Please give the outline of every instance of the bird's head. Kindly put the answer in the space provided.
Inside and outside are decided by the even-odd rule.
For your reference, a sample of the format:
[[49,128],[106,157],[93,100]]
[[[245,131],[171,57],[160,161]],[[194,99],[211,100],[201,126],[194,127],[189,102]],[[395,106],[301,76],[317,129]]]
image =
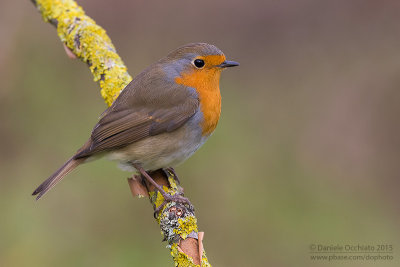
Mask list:
[[227,61],[223,52],[215,46],[205,43],[192,43],[178,48],[170,53],[168,56],[161,60],[162,65],[168,76],[172,76],[176,83],[196,88],[203,86],[212,87],[218,86],[221,71],[229,67],[239,66],[239,63],[232,61]]

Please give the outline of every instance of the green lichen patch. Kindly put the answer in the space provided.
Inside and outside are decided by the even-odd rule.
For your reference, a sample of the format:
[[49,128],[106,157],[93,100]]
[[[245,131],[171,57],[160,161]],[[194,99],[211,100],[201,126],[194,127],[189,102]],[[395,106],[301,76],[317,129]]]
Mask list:
[[[200,267],[200,265],[194,264],[193,259],[186,254],[178,250],[178,244],[173,244],[170,249],[171,249],[171,254],[173,258],[175,265],[175,266],[184,267]],[[204,251],[203,252],[202,258],[201,260],[201,267],[207,267],[211,267],[211,264],[209,263]]]
[[193,259],[184,253],[180,252],[178,249],[178,244],[173,244],[171,247],[171,254],[174,260],[175,266],[184,267],[199,267],[199,265],[195,264],[194,265]]
[[206,254],[204,250],[203,251],[201,262],[201,267],[211,267],[211,265],[208,261],[208,257],[207,259]]
[[168,181],[170,185],[171,190],[175,191],[176,192],[180,192],[180,187],[179,189],[177,182],[176,184],[176,180],[172,174],[170,176],[169,174]]
[[178,227],[174,229],[174,233],[178,235],[183,239],[186,239],[189,234],[193,232],[198,233],[197,223],[197,219],[194,216],[190,215],[183,218],[179,218],[178,221]]

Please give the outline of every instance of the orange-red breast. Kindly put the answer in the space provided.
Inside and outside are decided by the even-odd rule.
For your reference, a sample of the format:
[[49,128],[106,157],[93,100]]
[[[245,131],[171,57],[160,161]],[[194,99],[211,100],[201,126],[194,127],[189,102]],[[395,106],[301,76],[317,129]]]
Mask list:
[[[227,67],[238,66],[237,62],[227,61],[224,54],[215,46],[204,43],[195,43],[182,46],[146,69],[130,82],[114,102],[102,115],[99,121],[95,126],[88,141],[61,167],[35,190],[33,194],[40,198],[66,175],[80,164],[100,156],[106,156],[110,159],[119,161],[123,168],[136,169],[144,176],[151,179],[145,172],[162,168],[172,167],[182,162],[192,155],[207,139],[216,127],[220,116],[221,106],[221,99],[219,85],[221,71]],[[156,186],[168,201],[172,199],[160,187]]]

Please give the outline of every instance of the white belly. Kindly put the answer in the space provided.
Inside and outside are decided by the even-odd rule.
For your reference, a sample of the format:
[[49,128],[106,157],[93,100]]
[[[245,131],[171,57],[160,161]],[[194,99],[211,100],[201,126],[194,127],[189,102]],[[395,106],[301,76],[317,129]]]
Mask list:
[[200,127],[192,127],[185,125],[173,132],[160,134],[155,136],[148,137],[119,150],[110,152],[107,157],[112,160],[120,161],[120,166],[123,170],[132,171],[136,171],[129,162],[139,163],[145,170],[156,170],[160,168],[173,167],[181,163],[191,156],[206,140],[208,138],[202,136]]

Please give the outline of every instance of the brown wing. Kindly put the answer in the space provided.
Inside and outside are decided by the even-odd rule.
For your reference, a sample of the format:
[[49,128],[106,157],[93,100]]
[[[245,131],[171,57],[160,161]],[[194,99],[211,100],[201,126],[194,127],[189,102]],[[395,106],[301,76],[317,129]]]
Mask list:
[[163,79],[147,81],[153,75],[148,75],[141,74],[127,86],[111,107],[105,111],[103,116],[94,128],[90,139],[83,150],[79,151],[75,158],[87,157],[96,153],[120,148],[138,141],[146,137],[156,135],[165,132],[173,131],[181,126],[195,114],[199,106],[199,101],[192,89],[184,86],[171,83],[161,82]]

